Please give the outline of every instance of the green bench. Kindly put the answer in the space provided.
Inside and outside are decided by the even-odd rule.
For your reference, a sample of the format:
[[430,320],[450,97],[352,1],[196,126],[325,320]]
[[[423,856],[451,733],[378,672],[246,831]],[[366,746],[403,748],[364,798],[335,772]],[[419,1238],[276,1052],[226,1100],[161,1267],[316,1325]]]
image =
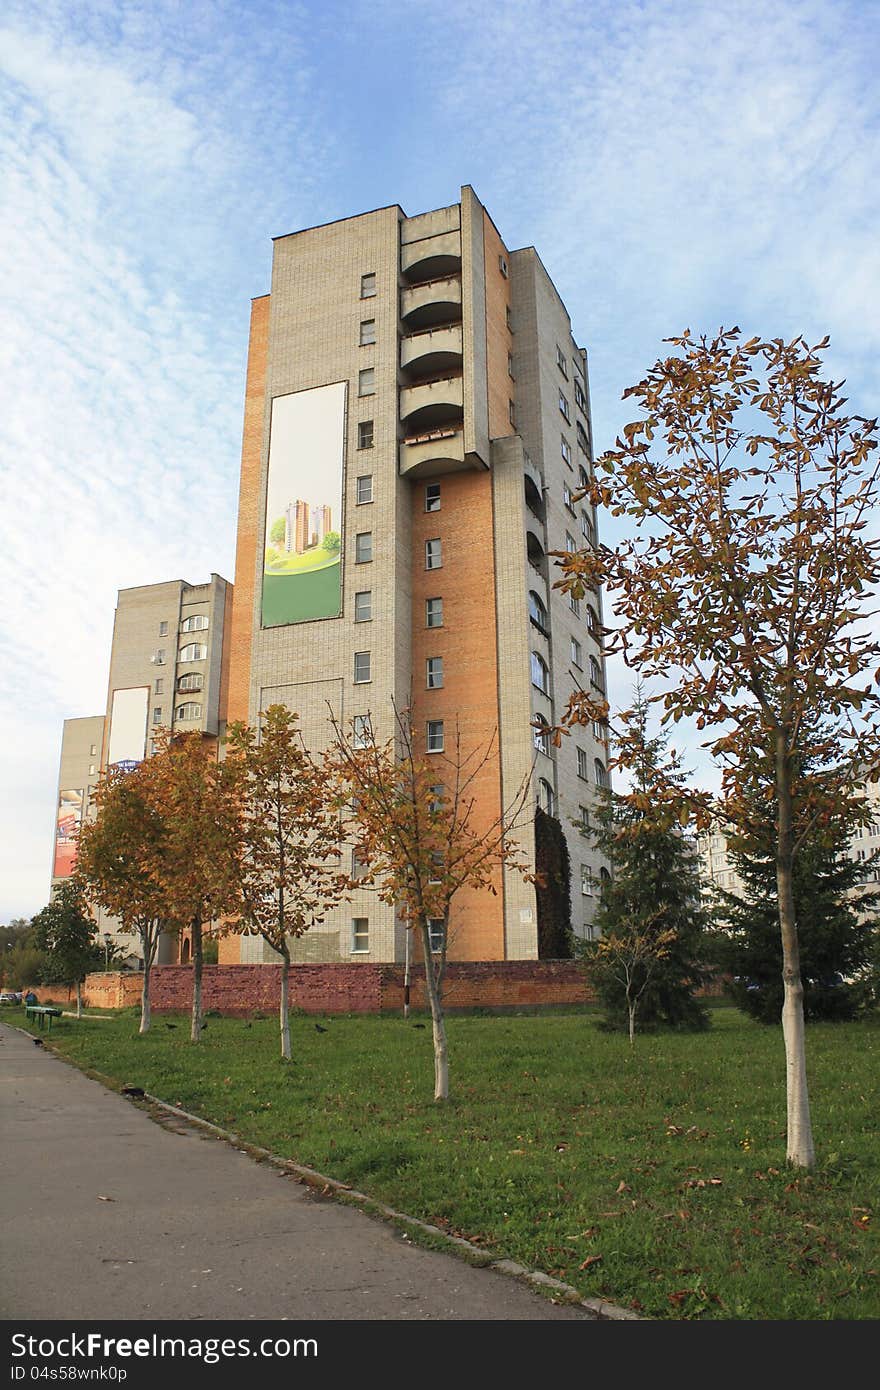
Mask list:
[[50,1032],[53,1018],[58,1018],[62,1016],[62,1010],[56,1007],[33,1005],[26,1005],[25,1008],[27,1021],[33,1018],[38,1020],[41,1031],[46,1025],[48,1019],[48,1026]]

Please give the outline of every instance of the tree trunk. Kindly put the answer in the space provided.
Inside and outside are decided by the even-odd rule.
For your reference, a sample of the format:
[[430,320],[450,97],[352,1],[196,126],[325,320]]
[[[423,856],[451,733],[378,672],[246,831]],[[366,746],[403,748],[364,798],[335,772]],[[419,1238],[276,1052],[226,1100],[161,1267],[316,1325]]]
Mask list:
[[429,932],[426,920],[420,923],[425,964],[425,981],[431,1013],[435,1072],[435,1101],[444,1101],[448,1099],[449,1086],[448,1077],[448,1054],[445,1024],[440,993],[435,980]]
[[82,1018],[82,981],[78,979],[76,982],[76,1014],[77,1018]]
[[151,1023],[150,1000],[150,974],[152,961],[145,941],[144,944],[144,966],[141,996],[141,1016],[139,1030],[140,1035],[146,1034],[150,1029]]
[[629,1039],[630,1047],[634,1046],[634,1029],[636,1010],[636,1006],[628,1001],[629,1033]]
[[802,981],[800,972],[799,949],[793,891],[793,820],[791,786],[791,764],[781,733],[777,739],[776,773],[778,812],[777,855],[776,859],[778,908],[782,942],[784,995],[782,1022],[786,1061],[787,1127],[787,1161],[798,1167],[811,1168],[815,1162],[806,1071]]
[[191,1036],[192,1043],[201,1041],[202,1023],[202,976],[203,958],[202,925],[201,919],[197,917],[192,919],[192,948],[193,982]]
[[280,1014],[281,1054],[282,1060],[289,1062],[291,1058],[290,1024],[289,1017],[289,977],[290,957],[286,939],[284,939],[282,954],[283,960],[281,977]]

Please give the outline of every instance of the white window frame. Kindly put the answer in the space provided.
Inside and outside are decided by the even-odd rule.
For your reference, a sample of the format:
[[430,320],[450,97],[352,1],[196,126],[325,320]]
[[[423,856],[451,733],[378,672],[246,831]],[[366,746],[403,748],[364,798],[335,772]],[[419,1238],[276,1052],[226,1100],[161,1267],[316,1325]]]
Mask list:
[[365,651],[355,652],[354,656],[353,673],[353,680],[355,684],[371,683],[371,654],[369,650]]
[[442,539],[434,537],[425,541],[425,567],[426,571],[432,571],[441,568],[443,564],[442,555]]
[[[425,623],[426,628],[433,629],[444,627],[443,616],[443,600],[442,596],[435,596],[426,600]],[[439,608],[432,609],[431,605],[439,605]],[[432,618],[439,617],[439,621],[432,621]]]
[[366,398],[375,395],[376,391],[375,383],[376,371],[374,367],[359,369],[358,378],[358,398]]
[[[363,533],[357,533],[355,539],[355,563],[360,564],[371,563],[373,559],[372,546],[373,535],[371,531]],[[364,549],[370,552],[365,555],[362,553]]]
[[530,673],[532,686],[549,698],[550,692],[550,674],[548,665],[540,653],[533,651],[530,654]]
[[441,753],[445,751],[445,732],[443,720],[429,720],[426,724],[426,753]]
[[373,475],[359,475],[356,480],[356,505],[365,505],[373,502]]
[[443,656],[434,656],[426,658],[426,688],[431,689],[440,689],[444,687],[444,677]]
[[441,484],[436,482],[425,484],[425,502],[424,509],[426,513],[430,513],[440,511],[442,507],[442,495]]
[[[356,623],[372,621],[372,590],[365,591],[356,591],[354,598],[354,620]],[[368,600],[365,606],[362,602],[360,606],[358,601],[363,599]],[[366,607],[366,614],[361,610]]]
[[373,419],[358,422],[358,449],[374,448],[374,438],[375,432]]
[[[369,937],[369,919],[365,917],[351,918],[351,954],[366,954],[370,952]],[[366,944],[358,944],[359,940]]]
[[577,767],[577,774],[580,779],[589,782],[589,758],[586,750],[580,747],[576,747]]

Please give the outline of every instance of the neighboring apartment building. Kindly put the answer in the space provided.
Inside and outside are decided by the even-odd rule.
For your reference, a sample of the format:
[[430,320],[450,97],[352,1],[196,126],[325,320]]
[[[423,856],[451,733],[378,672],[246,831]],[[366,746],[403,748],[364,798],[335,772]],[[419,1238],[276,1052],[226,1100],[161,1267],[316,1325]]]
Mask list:
[[[480,815],[487,826],[530,777],[533,799],[558,818],[569,846],[574,930],[588,936],[602,863],[587,830],[597,785],[608,784],[604,728],[581,728],[555,748],[549,735],[577,684],[605,690],[600,594],[572,601],[552,587],[558,575],[551,552],[596,543],[596,515],[575,493],[591,476],[592,443],[586,354],[572,336],[569,315],[534,248],[510,250],[471,188],[464,187],[460,202],[411,218],[395,205],[275,239],[271,292],[253,301],[245,404],[234,603],[229,650],[229,718],[254,722],[269,703],[282,702],[299,714],[306,742],[317,751],[329,742],[328,706],[342,722],[370,720],[379,739],[393,734],[393,703],[409,708],[426,753],[449,751],[458,728],[465,751],[497,744],[474,786]],[[511,870],[497,876],[497,895],[461,892],[450,925],[450,957],[480,960],[536,958],[539,950],[535,890]],[[406,934],[393,909],[365,888],[292,945],[295,960],[402,960]],[[259,937],[221,942],[221,960],[266,961],[272,955]],[[534,851],[530,825],[520,836],[527,853]]]
[[[160,726],[182,732],[197,731],[216,740],[225,730],[226,673],[224,663],[224,635],[231,618],[232,585],[215,573],[207,584],[193,585],[181,580],[120,590],[115,615],[105,716],[65,720],[62,743],[52,887],[73,871],[77,830],[92,808],[92,792],[101,772],[111,765],[134,765],[154,751],[153,734]],[[135,950],[134,940],[119,931],[117,922],[100,917],[99,929],[111,932],[117,945]],[[160,943],[160,960],[172,959],[177,948],[169,938]]]

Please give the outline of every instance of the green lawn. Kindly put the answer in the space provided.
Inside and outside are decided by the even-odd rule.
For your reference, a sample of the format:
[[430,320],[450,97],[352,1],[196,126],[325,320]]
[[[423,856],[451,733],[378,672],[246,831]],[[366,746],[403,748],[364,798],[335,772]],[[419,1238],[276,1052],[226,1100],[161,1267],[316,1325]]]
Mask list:
[[876,1231],[880,1169],[877,1104],[880,1021],[808,1028],[808,1058],[818,1159],[814,1175],[797,1176],[785,1167],[783,1050],[780,1030],[756,1025],[731,1008],[716,1008],[709,1034],[641,1037],[632,1056],[625,1039],[599,1033],[590,1014],[450,1018],[451,1100],[446,1108],[433,1105],[430,1030],[398,1018],[346,1017],[319,1020],[298,1016],[293,1019],[294,1064],[286,1069],[277,1057],[277,1025],[273,1019],[235,1020],[210,1017],[201,1045],[189,1044],[186,1019],[156,1015],[152,1035],[139,1040],[131,1011],[111,1023],[59,1019],[50,1040],[74,1060],[206,1116],[246,1138],[346,1182],[489,1250],[555,1274],[584,1291],[636,1308],[652,1318],[868,1318],[880,1316],[880,1252]]

